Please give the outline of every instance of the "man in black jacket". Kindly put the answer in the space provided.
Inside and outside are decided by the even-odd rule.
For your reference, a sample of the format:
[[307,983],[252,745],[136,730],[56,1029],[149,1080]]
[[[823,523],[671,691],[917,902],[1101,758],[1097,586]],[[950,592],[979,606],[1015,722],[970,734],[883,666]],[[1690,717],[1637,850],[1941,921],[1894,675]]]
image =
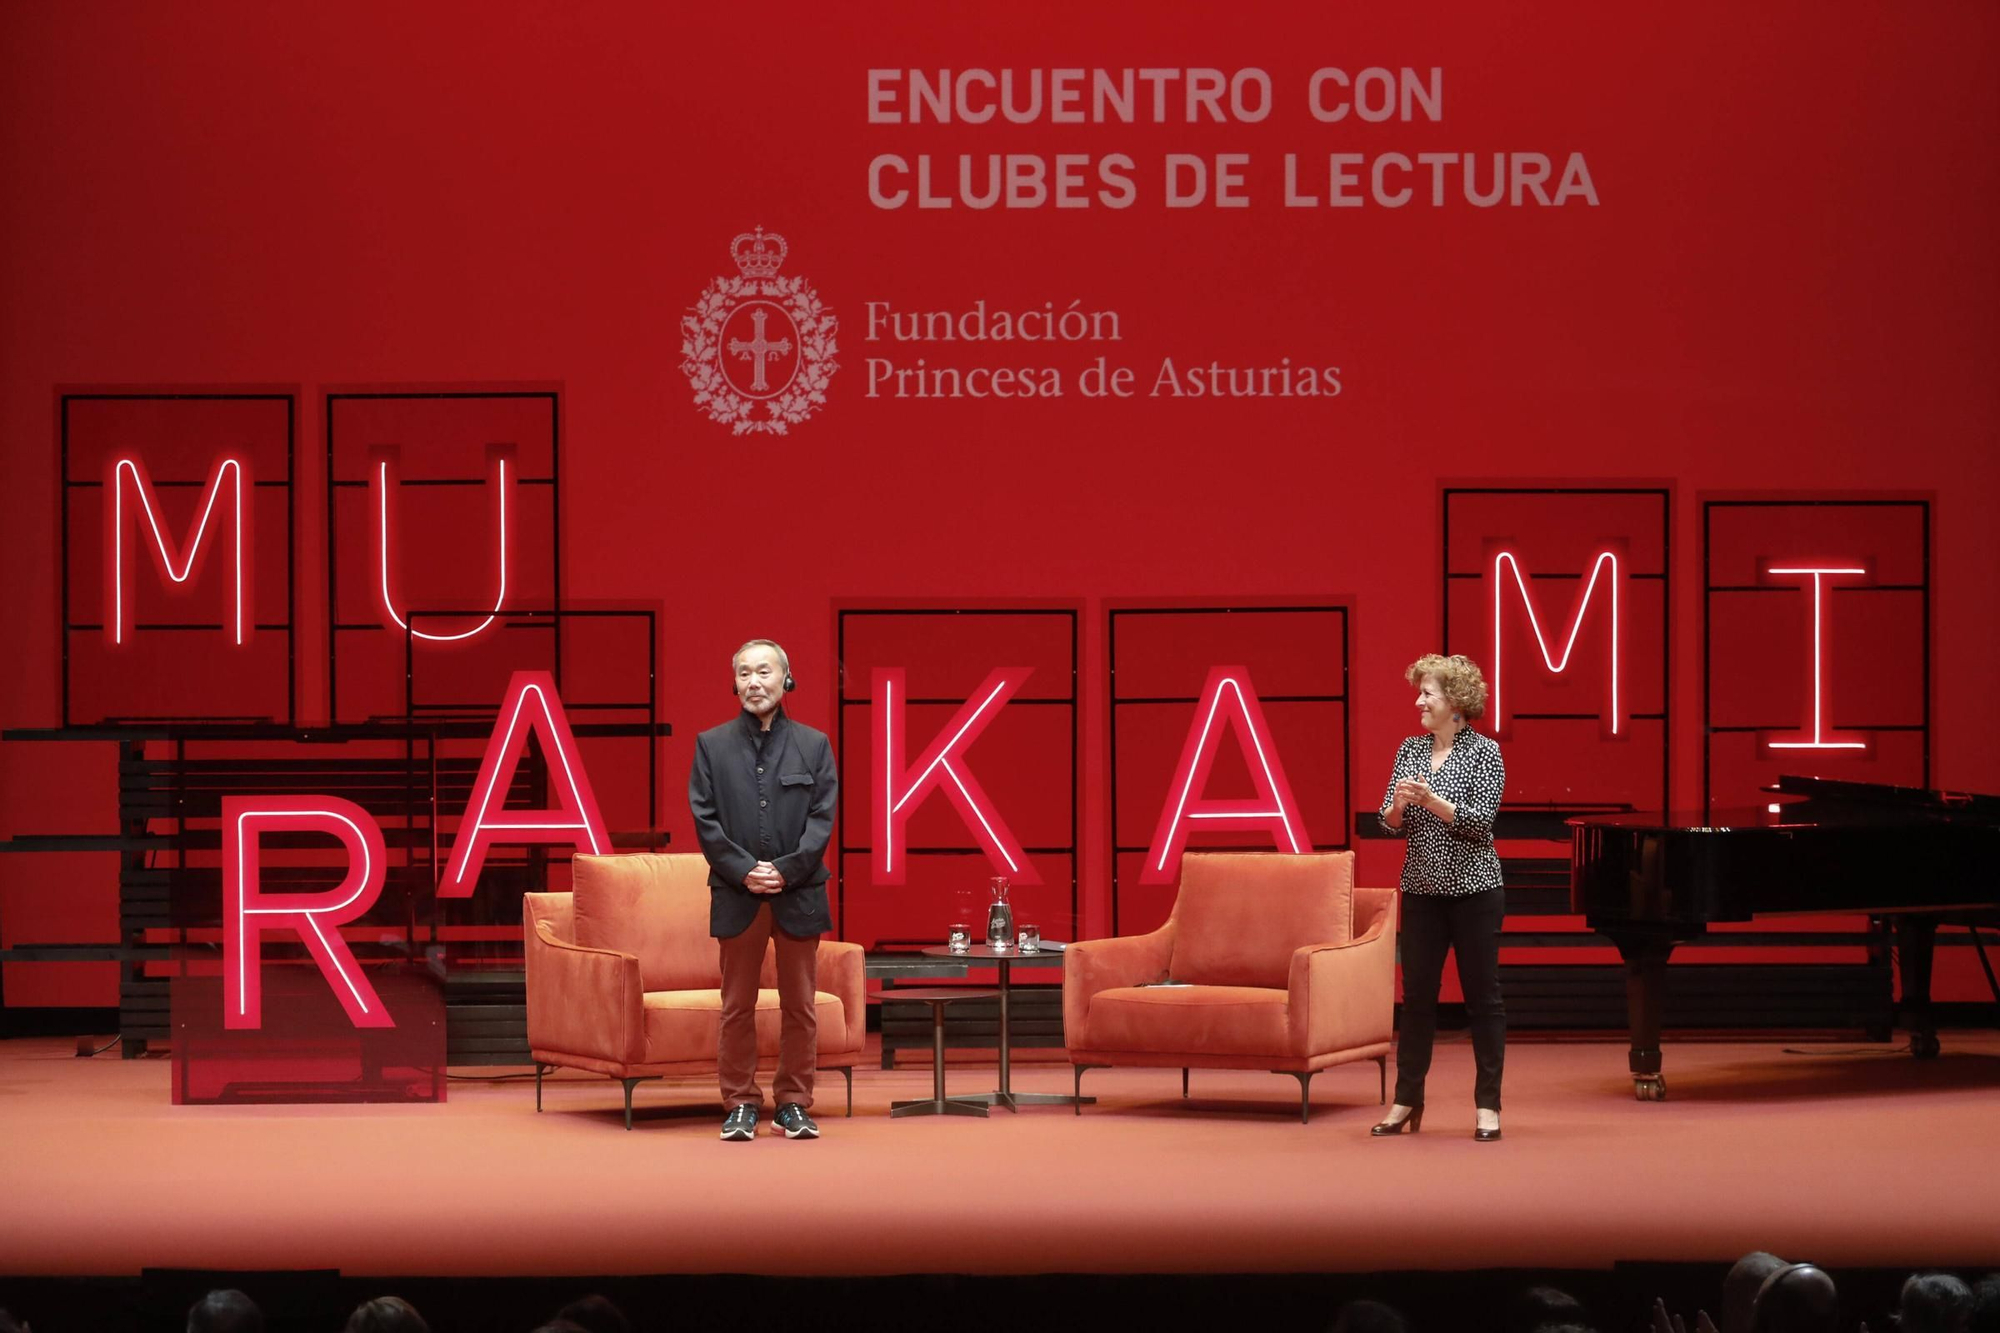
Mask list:
[[718,1057],[720,1086],[727,1109],[721,1138],[744,1142],[754,1137],[762,1099],[756,1080],[756,1001],[767,940],[774,946],[781,1018],[781,1039],[774,1089],[777,1129],[790,1138],[816,1138],[820,1130],[810,1116],[816,1061],[816,968],[819,934],[831,928],[823,857],[830,840],[838,783],[828,736],[786,717],[781,696],[794,688],[787,656],[777,643],[760,639],[747,642],[732,658],[732,688],[742,708],[735,720],[699,734],[689,785],[690,804],[702,850],[710,866],[711,932],[719,941],[722,1000]]

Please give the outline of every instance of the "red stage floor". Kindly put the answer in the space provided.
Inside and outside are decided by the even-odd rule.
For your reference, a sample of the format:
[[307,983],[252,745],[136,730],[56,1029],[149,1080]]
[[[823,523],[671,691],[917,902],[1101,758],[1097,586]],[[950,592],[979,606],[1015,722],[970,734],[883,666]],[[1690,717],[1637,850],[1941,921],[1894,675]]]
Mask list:
[[[1506,1139],[1488,1146],[1470,1141],[1471,1052],[1463,1040],[1440,1043],[1426,1131],[1411,1140],[1370,1140],[1365,1131],[1378,1114],[1373,1064],[1318,1077],[1311,1124],[1298,1124],[1295,1083],[1274,1075],[1195,1072],[1193,1102],[1180,1102],[1178,1071],[1093,1071],[1084,1081],[1097,1106],[961,1118],[888,1119],[889,1100],[929,1095],[929,1067],[857,1071],[855,1119],[841,1118],[839,1077],[821,1084],[822,1141],[721,1144],[712,1083],[642,1085],[635,1131],[621,1129],[617,1084],[567,1074],[552,1081],[538,1117],[531,1083],[453,1083],[444,1107],[172,1107],[165,1060],[75,1059],[68,1041],[0,1042],[0,1274],[126,1275],[145,1267],[224,1269],[338,1268],[350,1274],[439,1275],[750,1272],[766,1274],[1280,1272],[1606,1266],[1617,1260],[1726,1261],[1754,1247],[1830,1265],[1990,1266],[1999,1261],[2000,1035],[1953,1032],[1936,1062],[1784,1042],[1676,1043],[1667,1050],[1670,1102],[1636,1103],[1618,1043],[1516,1042],[1508,1049]],[[1067,1091],[1068,1066],[1018,1062],[1017,1090]],[[951,1065],[952,1092],[990,1088],[991,1065]]]

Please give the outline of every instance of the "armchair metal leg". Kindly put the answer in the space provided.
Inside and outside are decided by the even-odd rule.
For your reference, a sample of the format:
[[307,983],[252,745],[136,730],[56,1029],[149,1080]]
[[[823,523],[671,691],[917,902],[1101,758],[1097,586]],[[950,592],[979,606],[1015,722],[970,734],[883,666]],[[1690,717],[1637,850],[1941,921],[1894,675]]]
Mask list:
[[1386,1056],[1379,1056],[1375,1058],[1378,1065],[1379,1100],[1382,1104],[1386,1104]]
[[545,1071],[553,1067],[537,1062],[534,1067],[535,1071],[536,1109],[539,1114],[543,1110],[542,1095],[542,1082]]
[[[1084,1071],[1089,1069],[1104,1068],[1109,1066],[1083,1064],[1073,1064],[1074,1077],[1072,1102],[1073,1114],[1081,1116],[1081,1107],[1086,1101],[1095,1102],[1095,1098],[1083,1098],[1081,1094],[1081,1078]],[[1048,1099],[1060,1101],[1060,1096]]]
[[632,1099],[634,1087],[641,1081],[651,1081],[659,1076],[641,1076],[622,1079],[624,1091],[624,1115],[625,1127],[628,1132],[632,1127]]
[[1182,1096],[1184,1100],[1188,1098],[1189,1094],[1189,1067],[1183,1067],[1181,1071],[1182,1073]]
[[1296,1078],[1300,1082],[1301,1090],[1301,1124],[1309,1123],[1309,1113],[1310,1109],[1309,1094],[1310,1079],[1313,1075],[1313,1071],[1272,1071],[1280,1073],[1287,1073]]
[[852,1118],[853,1094],[853,1071],[851,1067],[844,1067],[841,1071],[845,1078],[846,1090],[846,1114],[847,1118]]

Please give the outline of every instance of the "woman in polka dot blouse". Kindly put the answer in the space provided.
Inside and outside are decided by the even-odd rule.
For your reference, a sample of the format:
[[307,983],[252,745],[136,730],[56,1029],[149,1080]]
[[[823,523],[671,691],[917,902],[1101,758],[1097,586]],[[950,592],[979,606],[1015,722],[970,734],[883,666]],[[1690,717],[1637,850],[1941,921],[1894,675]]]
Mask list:
[[1420,1129],[1444,957],[1453,950],[1470,1019],[1475,1065],[1476,1140],[1499,1140],[1505,1021],[1498,971],[1498,956],[1504,909],[1500,864],[1493,844],[1493,823],[1504,789],[1505,769],[1497,742],[1470,729],[1469,720],[1482,714],[1489,690],[1477,665],[1462,655],[1445,657],[1432,654],[1411,663],[1404,676],[1419,691],[1416,702],[1424,732],[1401,743],[1379,816],[1383,829],[1409,842],[1402,875],[1399,931],[1404,990],[1395,1102],[1372,1134],[1389,1135]]

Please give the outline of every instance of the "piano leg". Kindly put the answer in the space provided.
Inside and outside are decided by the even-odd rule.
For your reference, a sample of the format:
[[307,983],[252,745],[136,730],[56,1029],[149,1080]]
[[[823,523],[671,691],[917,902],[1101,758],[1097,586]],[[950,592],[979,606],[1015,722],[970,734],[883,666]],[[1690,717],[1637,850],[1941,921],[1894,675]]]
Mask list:
[[1635,1096],[1639,1101],[1663,1101],[1667,1096],[1662,1070],[1661,1031],[1667,963],[1677,941],[1671,934],[1650,931],[1640,932],[1619,931],[1611,936],[1625,962],[1630,1036],[1629,1066],[1633,1080]]
[[1932,966],[1937,923],[1935,918],[1913,914],[1903,914],[1896,921],[1898,959],[1901,982],[1902,1006],[1909,1031],[1912,1054],[1919,1059],[1935,1058],[1940,1050],[1930,1003]]

